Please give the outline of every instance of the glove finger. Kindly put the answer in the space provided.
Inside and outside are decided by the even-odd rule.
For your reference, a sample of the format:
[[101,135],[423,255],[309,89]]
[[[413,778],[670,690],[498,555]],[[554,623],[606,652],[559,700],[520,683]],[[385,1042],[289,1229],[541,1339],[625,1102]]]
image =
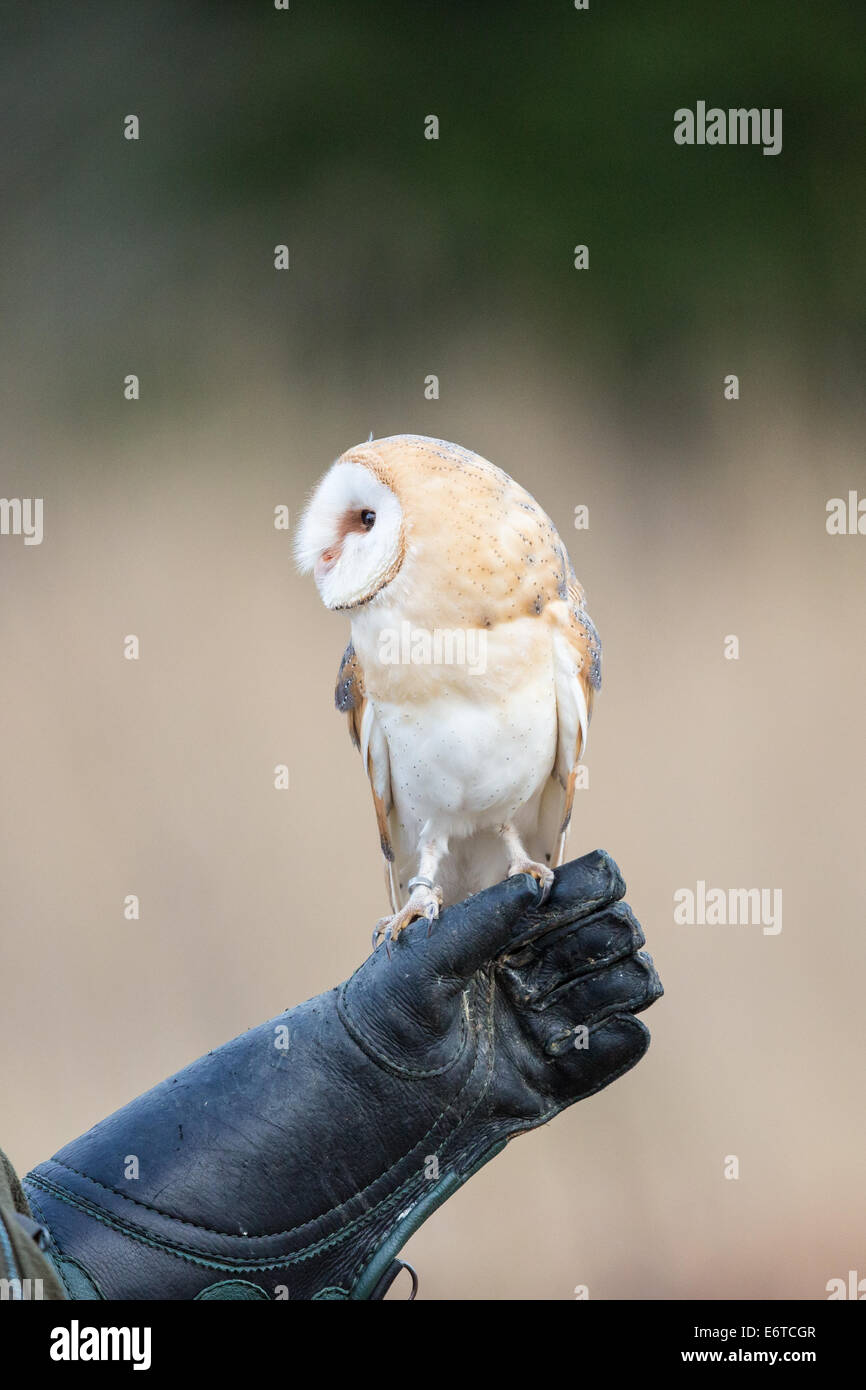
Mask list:
[[619,1012],[590,1028],[586,1039],[573,1038],[567,1051],[557,1056],[555,1065],[560,1094],[564,1092],[569,1103],[586,1098],[605,1087],[636,1065],[647,1051],[650,1041],[649,1029],[629,1012]]
[[461,990],[468,978],[502,951],[514,937],[530,910],[538,904],[540,896],[539,884],[530,875],[520,874],[509,878],[446,909],[434,923],[429,935],[427,924],[420,922],[410,925],[403,934],[401,944],[417,945],[418,970],[428,978],[451,978]]
[[518,930],[528,910],[538,902],[541,892],[535,879],[521,873],[446,909],[429,929],[427,921],[415,921],[402,932],[392,954],[386,948],[375,949],[345,987],[349,1007],[360,991],[377,1006],[367,1005],[365,1027],[385,1054],[393,1055],[395,1048],[407,1063],[419,1050],[427,1065],[440,1066],[442,1059],[435,1050],[441,1045],[444,1057],[453,1055],[453,1043],[448,1040],[456,1018],[453,1000],[464,991],[471,976],[500,952]]
[[592,916],[625,895],[625,883],[615,862],[604,850],[597,850],[556,869],[554,885],[546,902],[537,905],[527,913],[523,931],[510,942],[510,951],[557,928]]
[[651,956],[642,951],[627,959],[569,982],[547,996],[546,1000],[525,1016],[536,1019],[535,1029],[547,1055],[557,1057],[568,1053],[586,1036],[584,1032],[613,1014],[636,1013],[648,1007],[664,993]]
[[425,968],[436,976],[448,975],[464,980],[505,950],[563,924],[589,916],[623,895],[625,886],[616,864],[604,851],[598,850],[557,869],[554,885],[546,902],[541,903],[537,881],[526,875],[517,875],[446,910],[436,924],[424,951]]
[[497,972],[507,994],[519,1005],[536,1004],[552,991],[568,981],[632,955],[644,945],[645,939],[642,929],[627,904],[620,902],[591,917],[564,925],[530,941],[504,956]]

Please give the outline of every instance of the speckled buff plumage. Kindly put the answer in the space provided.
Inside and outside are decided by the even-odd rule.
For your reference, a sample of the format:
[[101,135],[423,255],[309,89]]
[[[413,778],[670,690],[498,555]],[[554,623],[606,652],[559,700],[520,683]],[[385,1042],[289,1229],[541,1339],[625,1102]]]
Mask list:
[[339,671],[336,698],[370,778],[392,912],[378,924],[373,941],[392,942],[415,917],[433,922],[441,908],[512,874],[530,872],[548,892],[554,868],[563,861],[579,763],[585,752],[593,699],[601,680],[601,646],[565,547],[552,523],[530,494],[496,465],[456,444],[414,435],[401,435],[357,445],[339,458],[314,491],[297,531],[296,554],[301,570],[312,571],[325,606],[348,612],[352,634]]

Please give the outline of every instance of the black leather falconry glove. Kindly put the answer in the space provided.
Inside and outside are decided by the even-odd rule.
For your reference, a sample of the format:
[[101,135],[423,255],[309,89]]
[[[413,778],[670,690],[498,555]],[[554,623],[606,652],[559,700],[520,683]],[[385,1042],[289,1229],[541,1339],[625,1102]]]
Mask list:
[[245,1298],[380,1299],[401,1266],[394,1256],[420,1224],[514,1135],[545,1123],[564,1108],[613,1082],[642,1058],[650,1038],[635,1016],[662,993],[640,926],[621,899],[625,885],[608,855],[596,852],[560,868],[549,900],[539,907],[536,881],[518,875],[443,912],[428,938],[426,922],[411,925],[387,953],[378,948],[345,984],[305,1003],[210,1053],[112,1115],[29,1174],[25,1184],[34,1216],[50,1230],[54,1262],[74,1298],[141,1299]]

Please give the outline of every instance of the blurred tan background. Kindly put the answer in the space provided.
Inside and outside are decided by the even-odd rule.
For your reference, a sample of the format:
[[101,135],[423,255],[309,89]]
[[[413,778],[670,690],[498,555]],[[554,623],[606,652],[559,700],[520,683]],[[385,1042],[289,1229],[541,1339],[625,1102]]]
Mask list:
[[[604,180],[549,193],[555,261],[501,229],[516,261],[476,273],[453,232],[468,198],[452,148],[420,149],[422,115],[437,109],[432,58],[391,109],[358,116],[366,156],[299,149],[292,111],[331,110],[310,74],[349,72],[361,92],[395,56],[342,15],[298,20],[291,78],[256,65],[275,36],[231,5],[208,32],[203,9],[191,5],[168,56],[157,44],[168,11],[154,3],[131,34],[106,6],[98,29],[25,20],[4,60],[21,138],[4,152],[10,197],[3,285],[3,497],[44,497],[44,544],[0,536],[3,770],[0,828],[3,1145],[22,1172],[130,1098],[225,1039],[346,977],[367,952],[372,925],[386,908],[368,785],[331,695],[348,628],[292,570],[290,540],[271,520],[279,503],[297,516],[309,486],[340,451],[367,436],[412,431],[457,440],[499,463],[534,493],[565,537],[605,647],[605,678],[589,745],[590,789],[577,795],[571,853],[603,846],[619,861],[667,992],[647,1016],[653,1047],[635,1072],[505,1151],[427,1223],[406,1248],[428,1298],[569,1299],[580,1284],[595,1298],[824,1298],[827,1280],[866,1270],[863,982],[866,965],[863,835],[866,537],[827,535],[826,500],[865,486],[857,393],[858,315],[846,310],[855,269],[820,217],[829,168],[794,143],[784,177],[754,150],[727,151],[726,177],[741,191],[737,249],[724,264],[687,239],[693,277],[706,291],[689,315],[670,306],[684,225],[698,225],[705,173],[669,163],[670,112],[704,90],[684,81],[679,101],[656,95],[666,142],[646,183],[682,179],[678,214],[647,207],[633,243],[617,247],[598,223],[586,302],[569,262],[575,224],[606,206]],[[673,893],[701,879],[711,886],[782,889],[784,927],[674,925]],[[786,226],[797,212],[816,259],[765,279],[756,210]],[[608,75],[654,51],[635,8],[603,52]],[[553,115],[533,86],[523,108],[568,132],[587,117],[567,83]],[[380,160],[383,117],[406,117],[401,146]],[[662,247],[668,217],[670,265],[635,262],[649,235]],[[124,149],[119,120],[141,108],[143,142]],[[417,160],[455,161],[430,196]],[[301,250],[284,280],[271,268],[274,243]],[[641,293],[606,297],[627,263]],[[714,39],[709,9],[695,42],[704,62]],[[538,67],[563,40],[555,28],[538,40]],[[123,401],[123,376],[141,373],[142,400]],[[723,376],[739,373],[741,400],[723,400]],[[242,119],[265,164],[242,156]],[[290,791],[273,790],[275,764],[290,766]],[[247,172],[236,186],[220,162],[234,155]],[[427,373],[439,374],[441,400],[423,399]],[[128,893],[140,896],[140,921],[123,919]],[[633,93],[635,126],[656,107]],[[122,656],[128,633],[142,643],[137,663]],[[590,530],[572,528],[577,505],[589,506]],[[739,636],[740,660],[724,660],[726,635]],[[495,91],[476,120],[498,121]],[[739,1157],[740,1179],[725,1180],[726,1156]],[[518,64],[517,19],[505,55]]]

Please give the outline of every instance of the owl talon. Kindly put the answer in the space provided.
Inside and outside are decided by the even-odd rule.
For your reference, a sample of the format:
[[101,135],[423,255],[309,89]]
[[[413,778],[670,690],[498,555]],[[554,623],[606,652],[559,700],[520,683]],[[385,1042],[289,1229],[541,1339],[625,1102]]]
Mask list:
[[527,858],[513,862],[509,867],[509,876],[524,874],[531,876],[537,881],[540,891],[539,905],[543,904],[549,896],[554,882],[554,873],[549,867]]
[[550,894],[554,880],[552,873],[549,879],[545,878],[540,881],[541,893],[539,901],[539,905],[544,904],[547,900]]
[[380,919],[373,933],[373,944],[374,950],[384,942],[388,959],[392,958],[390,948],[396,941],[405,928],[416,920],[428,920],[428,937],[432,930],[432,923],[438,916],[442,900],[442,890],[438,887],[429,888],[424,885],[420,885],[414,888],[407,904],[397,913],[391,917]]

